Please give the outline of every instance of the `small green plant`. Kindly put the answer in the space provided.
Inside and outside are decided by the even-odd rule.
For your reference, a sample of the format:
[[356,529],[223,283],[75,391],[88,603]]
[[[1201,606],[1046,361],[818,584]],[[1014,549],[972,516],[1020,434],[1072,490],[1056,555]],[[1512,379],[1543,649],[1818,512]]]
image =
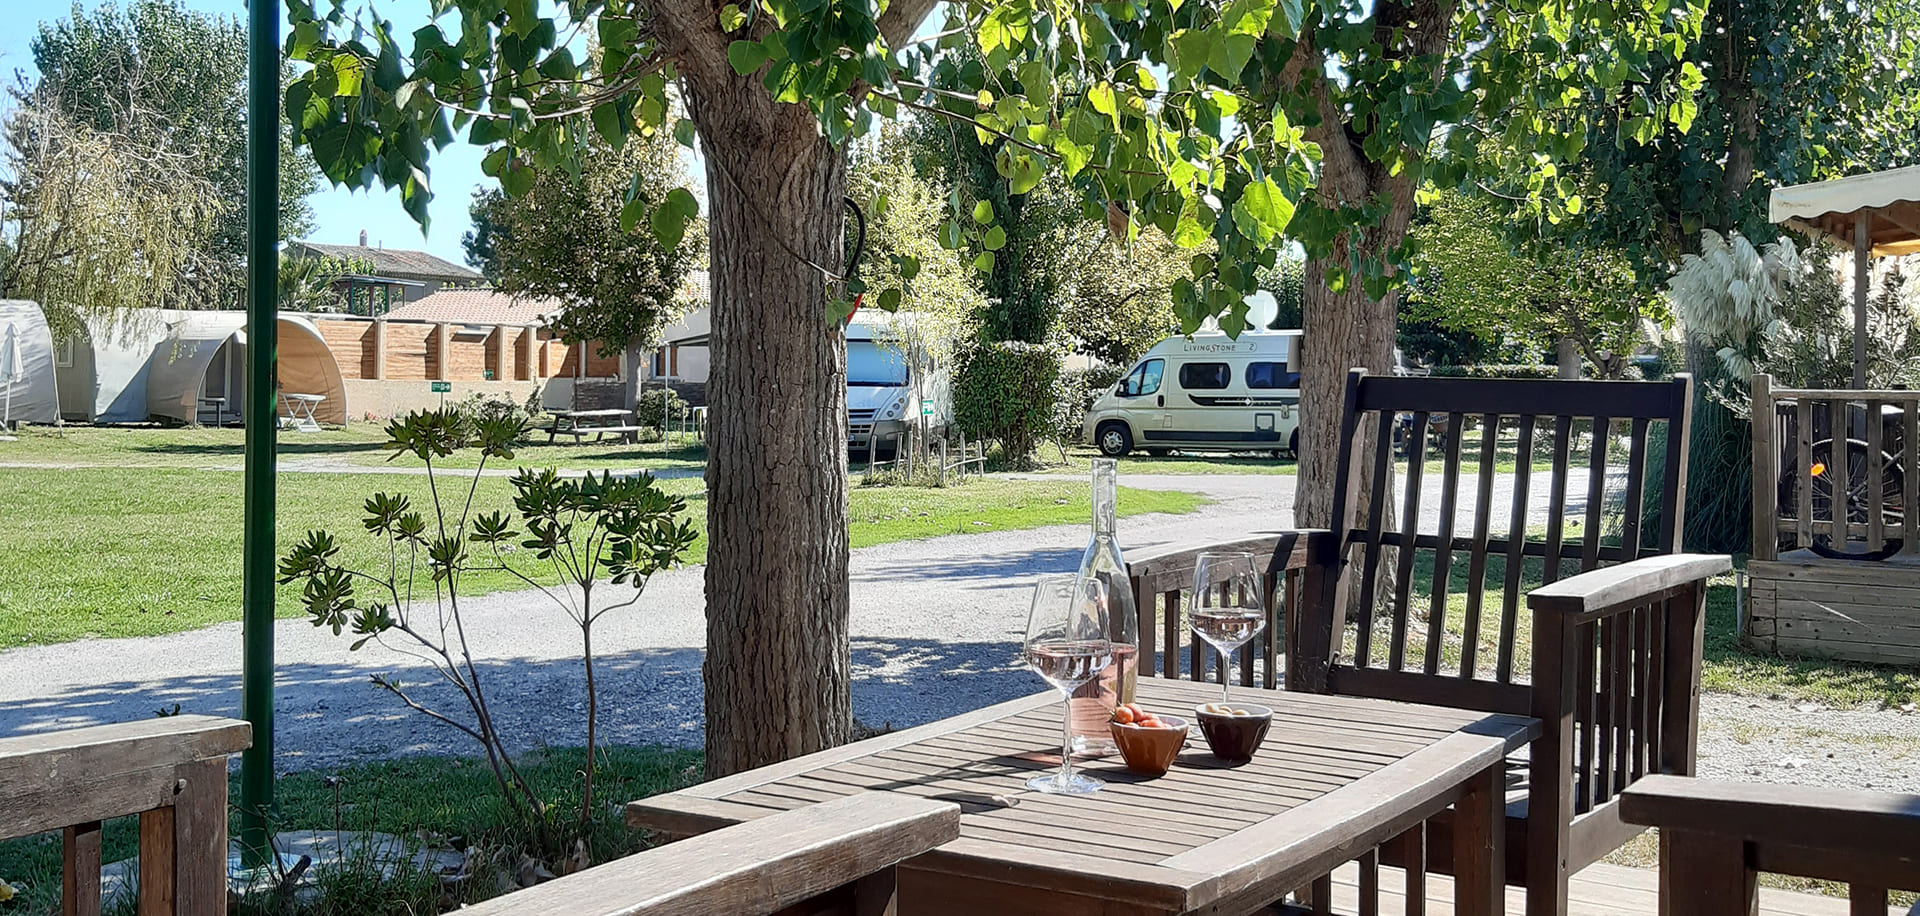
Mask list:
[[[473,500],[489,461],[510,461],[525,424],[511,417],[473,417],[454,409],[417,412],[388,424],[389,447],[426,463],[431,505],[424,513],[405,495],[377,492],[366,500],[363,529],[386,545],[387,561],[371,571],[342,565],[339,542],[329,531],[313,530],[281,559],[279,582],[302,584],[304,604],[313,625],[352,634],[354,651],[372,640],[423,660],[466,700],[466,714],[432,708],[415,699],[403,684],[383,674],[372,679],[410,708],[466,734],[481,745],[497,787],[512,813],[524,823],[535,848],[552,860],[567,854],[592,821],[598,714],[592,630],[599,618],[637,603],[651,575],[676,563],[696,538],[682,499],[660,491],[650,475],[562,477],[552,469],[522,469],[512,477],[513,512],[477,512]],[[587,748],[579,813],[570,819],[551,809],[519,772],[492,715],[489,696],[461,617],[462,582],[467,573],[482,570],[506,572],[546,595],[581,630],[585,675]],[[481,457],[460,491],[444,488],[434,462],[468,449],[478,449]]]
[[669,422],[678,422],[687,406],[686,402],[672,389],[662,388],[652,388],[642,393],[636,402],[635,419],[637,425],[664,430]]

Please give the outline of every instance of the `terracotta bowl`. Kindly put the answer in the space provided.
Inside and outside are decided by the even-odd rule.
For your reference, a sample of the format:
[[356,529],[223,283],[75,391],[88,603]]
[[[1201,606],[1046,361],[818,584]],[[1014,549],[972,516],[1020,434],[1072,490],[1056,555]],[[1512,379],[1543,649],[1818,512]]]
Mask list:
[[1212,753],[1219,759],[1232,762],[1249,761],[1266,736],[1271,725],[1272,709],[1262,706],[1235,702],[1232,707],[1246,710],[1249,715],[1231,715],[1205,712],[1203,707],[1196,707],[1195,712],[1199,725]]
[[1164,775],[1185,744],[1189,726],[1187,721],[1175,716],[1160,716],[1163,726],[1155,728],[1109,721],[1111,734],[1129,770],[1148,775]]

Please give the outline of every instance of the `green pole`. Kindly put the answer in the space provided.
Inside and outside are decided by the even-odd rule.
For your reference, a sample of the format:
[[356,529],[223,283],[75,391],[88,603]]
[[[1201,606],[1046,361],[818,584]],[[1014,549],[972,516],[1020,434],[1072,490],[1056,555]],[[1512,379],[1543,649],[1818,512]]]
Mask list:
[[253,744],[242,754],[240,838],[246,865],[253,867],[265,864],[268,854],[267,816],[273,802],[275,499],[276,423],[277,259],[279,196],[279,13],[277,0],[249,0],[248,164],[248,342],[245,390],[242,709],[253,730]]

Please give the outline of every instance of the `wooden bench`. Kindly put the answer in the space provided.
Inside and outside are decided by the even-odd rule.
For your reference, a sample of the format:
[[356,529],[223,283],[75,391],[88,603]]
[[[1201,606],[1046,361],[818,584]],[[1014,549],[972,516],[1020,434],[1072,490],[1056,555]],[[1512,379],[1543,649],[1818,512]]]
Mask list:
[[[1539,717],[1544,734],[1531,744],[1508,796],[1506,878],[1528,888],[1532,916],[1565,914],[1569,876],[1641,832],[1618,817],[1618,792],[1650,773],[1693,773],[1706,580],[1730,568],[1729,557],[1676,554],[1684,517],[1691,382],[1614,382],[1371,377],[1355,369],[1346,388],[1331,530],[1287,531],[1127,558],[1141,630],[1140,674],[1179,677],[1207,678],[1206,652],[1184,632],[1181,608],[1199,552],[1237,549],[1265,557],[1270,622],[1262,636],[1241,650],[1240,682],[1287,688]],[[1406,483],[1396,488],[1392,441],[1403,416],[1410,416]],[[1518,459],[1496,503],[1500,436],[1511,434]],[[1438,417],[1453,431],[1471,416],[1480,435],[1458,434],[1432,446],[1426,431]],[[1439,830],[1427,861],[1436,871],[1451,872],[1451,852]],[[1551,471],[1532,471],[1535,441],[1551,446]],[[1438,528],[1419,526],[1423,501],[1438,497]],[[1545,584],[1527,596],[1522,586],[1530,563]],[[1450,626],[1451,594],[1463,596],[1464,616]],[[1616,435],[1626,440],[1624,460],[1610,458]],[[1612,512],[1606,496],[1614,483],[1625,491]],[[1590,432],[1576,452],[1576,419]],[[1428,559],[1432,573],[1416,577],[1418,556]]]
[[102,822],[113,817],[139,814],[138,913],[143,914],[222,914],[226,911],[228,757],[251,745],[251,726],[238,720],[195,715],[186,715],[0,739],[0,840],[63,829],[63,913],[73,916],[97,916],[101,912]]
[[775,913],[861,916],[890,916],[897,911],[896,865],[959,837],[959,806],[900,794],[867,792],[813,805],[707,833],[601,865],[461,910],[474,916],[549,914],[571,916],[690,916],[725,913],[734,916],[764,916]]
[[1853,916],[1886,916],[1889,889],[1920,891],[1920,796],[1650,775],[1624,791],[1619,802],[1625,822],[1660,829],[1661,913],[1694,916],[1748,916],[1756,910],[1758,871],[1848,883]]

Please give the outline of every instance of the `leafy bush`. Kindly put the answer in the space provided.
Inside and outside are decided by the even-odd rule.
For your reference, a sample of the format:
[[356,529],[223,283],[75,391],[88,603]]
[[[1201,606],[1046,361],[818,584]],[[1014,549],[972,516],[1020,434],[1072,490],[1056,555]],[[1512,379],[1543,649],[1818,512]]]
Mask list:
[[1024,462],[1041,439],[1053,429],[1057,379],[1061,371],[1057,351],[1045,345],[1011,341],[978,344],[962,354],[953,387],[955,420],[968,435],[999,440],[1010,463]]
[[538,390],[524,404],[505,394],[488,394],[473,392],[465,398],[448,405],[447,409],[477,425],[488,420],[510,423],[523,427],[530,425],[538,411]]
[[1490,379],[1495,378],[1548,379],[1558,378],[1557,366],[1542,364],[1483,364],[1464,366],[1438,366],[1431,369],[1431,377],[1474,378]]
[[635,420],[637,425],[663,430],[668,420],[678,421],[686,407],[686,403],[673,389],[663,388],[652,388],[644,391],[639,397],[635,407]]
[[1055,437],[1064,442],[1077,440],[1086,415],[1095,401],[1114,386],[1125,371],[1123,367],[1101,364],[1087,369],[1062,372],[1056,381],[1052,430]]

